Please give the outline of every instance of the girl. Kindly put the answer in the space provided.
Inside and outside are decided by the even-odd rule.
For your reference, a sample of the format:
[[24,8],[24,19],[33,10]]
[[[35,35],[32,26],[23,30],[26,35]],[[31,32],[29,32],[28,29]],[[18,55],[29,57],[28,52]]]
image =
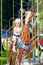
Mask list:
[[14,24],[13,22],[14,26],[13,31],[14,29],[13,34],[13,51],[16,52],[15,47],[16,44],[18,39],[21,34],[22,28],[21,27],[21,23],[20,19],[17,18],[14,22]]
[[[15,65],[16,57],[17,56],[16,49],[17,46],[15,46],[17,42],[19,37],[21,34],[22,29],[21,26],[21,21],[18,17],[13,23],[13,37],[12,38],[13,44],[9,47],[13,50],[11,51],[12,53],[11,52],[9,56],[10,56],[8,59],[8,63],[5,65]],[[12,47],[12,45],[13,45],[13,46]]]

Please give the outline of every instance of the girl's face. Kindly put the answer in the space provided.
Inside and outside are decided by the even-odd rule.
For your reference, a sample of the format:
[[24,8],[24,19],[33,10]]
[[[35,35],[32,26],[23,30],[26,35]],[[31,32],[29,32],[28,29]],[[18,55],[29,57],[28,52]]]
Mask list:
[[20,27],[21,23],[19,21],[17,24],[16,22],[16,27]]

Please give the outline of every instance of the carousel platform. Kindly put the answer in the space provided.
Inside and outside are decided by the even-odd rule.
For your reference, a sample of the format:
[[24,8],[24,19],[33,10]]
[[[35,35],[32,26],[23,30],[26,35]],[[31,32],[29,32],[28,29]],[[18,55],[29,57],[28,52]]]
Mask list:
[[23,59],[21,65],[38,65],[43,65],[43,62],[40,62],[34,58],[29,59],[32,61],[31,62],[30,64],[28,63],[28,59]]

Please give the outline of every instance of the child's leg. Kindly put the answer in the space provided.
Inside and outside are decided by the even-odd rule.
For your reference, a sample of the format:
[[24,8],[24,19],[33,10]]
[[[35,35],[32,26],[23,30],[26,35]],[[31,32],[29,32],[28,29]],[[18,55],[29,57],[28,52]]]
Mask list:
[[13,43],[13,52],[16,52],[16,48],[17,40],[16,38]]

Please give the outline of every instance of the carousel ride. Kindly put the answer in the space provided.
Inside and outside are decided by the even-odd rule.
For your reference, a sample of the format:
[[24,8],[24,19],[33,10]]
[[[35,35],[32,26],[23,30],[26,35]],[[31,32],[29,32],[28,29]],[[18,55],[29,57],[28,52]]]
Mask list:
[[[17,55],[16,61],[14,62],[14,60],[10,60],[10,65],[21,65],[21,63],[28,62],[28,64],[33,63],[34,64],[34,63],[39,63],[40,62],[35,59],[35,56],[33,57],[33,59],[30,58],[30,53],[36,49],[36,41],[38,46],[38,42],[37,41],[39,37],[39,35],[37,34],[34,37],[31,37],[31,39],[30,39],[30,31],[29,28],[30,28],[30,21],[35,14],[32,11],[26,11],[25,15],[26,14],[26,17],[25,17],[25,24],[23,25],[23,29],[21,34],[20,37],[18,38],[18,41],[17,41],[17,49],[19,49],[19,53]],[[12,46],[10,47],[10,54],[12,54]],[[22,58],[25,57],[27,55],[27,57],[29,59],[26,60]],[[9,52],[8,52],[9,53]],[[25,56],[24,56],[25,55]],[[12,58],[11,59],[12,59]]]
[[[26,63],[29,64],[29,63],[32,63],[34,65],[34,64],[40,64],[40,60],[38,56],[39,53],[38,54],[36,54],[39,51],[38,49],[39,49],[39,45],[38,44],[39,44],[39,36],[41,36],[39,34],[35,34],[33,37],[31,37],[31,39],[30,39],[30,31],[29,28],[30,28],[30,23],[31,21],[30,21],[32,19],[32,17],[34,17],[36,14],[31,11],[25,11],[25,10],[22,10],[25,11],[25,14],[26,16],[25,16],[25,24],[23,25],[23,29],[19,39],[18,39],[17,45],[19,50],[19,53],[17,53],[17,57],[15,63],[14,63],[14,60],[11,58],[12,60],[10,60],[10,65],[14,64],[13,65],[21,65],[22,64],[23,65],[23,64],[26,64]],[[8,54],[12,54],[12,47],[13,47],[12,44],[7,44],[7,47],[6,47],[6,44],[4,46],[5,47],[4,49],[6,50],[5,48],[7,48],[7,53],[9,53],[7,54],[7,58],[9,59],[8,57]],[[34,52],[33,54],[33,58],[30,58],[30,54],[32,51]],[[33,31],[35,32],[36,31],[36,28],[33,27]],[[38,50],[36,53],[33,51],[37,49]],[[24,57],[27,56],[27,59],[23,58]],[[36,58],[35,54],[37,55],[37,59]],[[8,43],[8,38],[7,38],[7,43]],[[12,39],[12,35],[11,35],[11,39]],[[11,50],[9,51],[9,50]],[[6,35],[7,36],[7,35]],[[38,59],[38,60],[37,60]],[[7,61],[8,61],[8,60]]]
[[[21,35],[19,39],[18,40],[17,45],[19,50],[19,54],[17,54],[17,57],[15,63],[14,62],[13,57],[12,60],[10,62],[11,64],[9,65],[21,65],[22,63],[22,65],[26,64],[31,65],[29,63],[31,62],[33,65],[38,64],[40,64],[40,62],[38,54],[36,54],[37,55],[38,61],[36,58],[35,54],[34,49],[35,51],[37,48],[37,52],[36,53],[40,50],[38,50],[39,48],[38,42],[39,44],[38,39],[39,41],[39,34],[35,34],[33,37],[33,34],[30,40],[30,29],[29,31],[30,25],[30,21],[32,18],[32,16],[33,18],[35,14],[31,11],[25,11],[24,9],[21,11],[25,12],[25,16],[24,14],[25,18],[25,22],[24,26],[22,22],[23,28],[23,30]],[[5,51],[6,50],[7,50],[7,62],[9,58],[8,59],[8,54],[12,54],[12,48],[12,44],[7,44],[7,46],[5,43],[4,47]],[[33,29],[32,29],[35,33],[36,31],[36,29],[32,23]],[[30,58],[30,53],[33,51],[33,58]],[[7,43],[8,43],[8,38],[6,33]],[[27,55],[27,57],[28,59],[23,58]],[[12,34],[10,37],[12,38]],[[11,29],[13,27],[12,25]],[[20,18],[22,19],[22,17]],[[10,48],[10,52],[9,51]],[[22,8],[21,7],[21,9],[22,9]],[[38,16],[38,15],[37,14],[37,16]],[[23,21],[24,20],[22,20],[22,21]],[[10,30],[10,29],[9,28],[9,30]],[[30,60],[31,60],[31,61],[30,62]],[[11,47],[10,47],[10,46],[11,46]],[[5,50],[6,47],[7,49],[6,48]]]

